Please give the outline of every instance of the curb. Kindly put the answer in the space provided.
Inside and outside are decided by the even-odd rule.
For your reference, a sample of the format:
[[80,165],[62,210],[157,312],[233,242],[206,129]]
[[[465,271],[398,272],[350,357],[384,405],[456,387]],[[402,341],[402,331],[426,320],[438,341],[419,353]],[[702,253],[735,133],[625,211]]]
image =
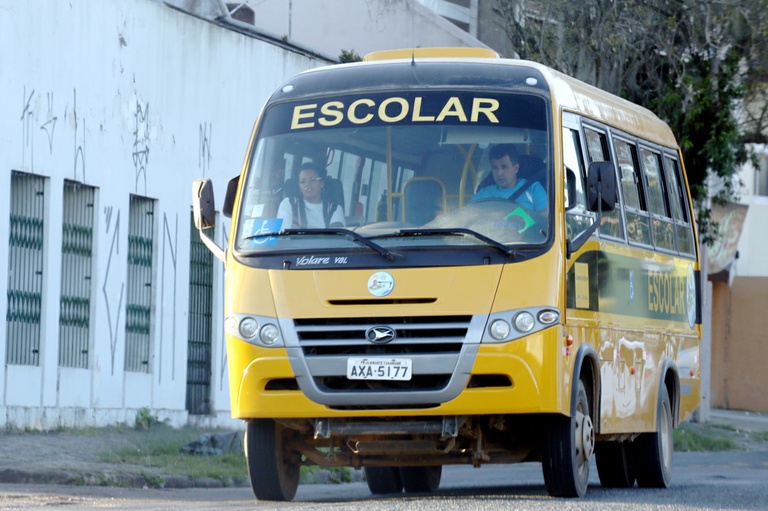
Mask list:
[[236,487],[247,487],[247,482],[224,481],[212,478],[195,478],[180,476],[164,476],[152,474],[141,475],[143,474],[68,471],[45,471],[31,472],[13,469],[0,470],[0,483],[15,484],[44,484],[86,486],[101,486],[135,488],[213,488]]

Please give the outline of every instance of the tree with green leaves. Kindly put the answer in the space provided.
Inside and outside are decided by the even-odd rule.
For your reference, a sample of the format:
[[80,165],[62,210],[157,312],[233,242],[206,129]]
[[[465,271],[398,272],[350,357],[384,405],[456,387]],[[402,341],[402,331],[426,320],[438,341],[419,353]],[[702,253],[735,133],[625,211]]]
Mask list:
[[[698,207],[702,240],[709,243],[717,232],[712,227],[706,198],[717,202],[734,198],[739,182],[733,178],[748,157],[745,142],[765,142],[768,111],[765,91],[768,72],[768,0],[547,0],[497,0],[496,12],[520,58],[537,61],[646,107],[668,122],[680,142],[693,195]],[[708,188],[709,176],[717,176],[718,190]]]

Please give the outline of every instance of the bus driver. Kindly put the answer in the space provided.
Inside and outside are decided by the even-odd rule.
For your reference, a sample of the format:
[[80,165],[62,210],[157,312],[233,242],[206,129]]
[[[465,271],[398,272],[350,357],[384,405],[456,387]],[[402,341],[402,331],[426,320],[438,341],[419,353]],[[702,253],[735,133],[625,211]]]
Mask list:
[[546,191],[540,183],[522,178],[518,180],[517,176],[520,164],[517,152],[512,144],[498,144],[490,148],[489,157],[494,183],[479,189],[469,202],[474,202],[479,200],[496,198],[501,199],[507,199],[517,203],[521,206],[535,212],[545,212],[548,204]]

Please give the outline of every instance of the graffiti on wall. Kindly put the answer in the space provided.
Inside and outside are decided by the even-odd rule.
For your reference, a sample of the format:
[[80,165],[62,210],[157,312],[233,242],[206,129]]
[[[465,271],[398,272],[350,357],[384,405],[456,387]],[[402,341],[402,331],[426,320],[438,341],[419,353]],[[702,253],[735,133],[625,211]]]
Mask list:
[[[34,87],[29,93],[24,85],[21,114],[22,142],[21,168],[35,173],[35,138],[39,131],[43,134],[49,156],[53,156],[56,128],[59,119],[56,110],[53,92],[45,92],[46,105],[44,112],[42,105],[42,93],[38,93]],[[73,120],[70,124],[74,128],[73,147],[73,172],[72,179],[76,181],[85,182],[86,128],[85,119],[79,115],[77,108],[77,90],[73,88],[73,105],[71,115],[68,106],[64,106],[64,118]]]
[[199,129],[199,144],[198,165],[202,172],[202,177],[207,177],[208,169],[210,168],[211,154],[211,144],[210,142],[212,134],[212,125],[209,123],[201,123]]
[[133,113],[134,128],[133,129],[133,141],[132,156],[135,173],[135,193],[143,195],[147,195],[147,169],[150,150],[149,146],[150,134],[149,117],[148,119],[149,106],[148,102],[143,103],[140,99],[136,98],[135,109]]
[[25,85],[23,92],[22,111],[20,119],[22,124],[22,155],[21,160],[23,168],[27,168],[27,159],[29,159],[29,169],[34,172],[34,139],[32,129],[34,119],[33,114],[32,102],[35,92],[34,88],[28,95]]
[[53,155],[53,140],[55,128],[58,118],[54,113],[53,102],[54,96],[52,92],[46,93],[47,99],[47,103],[46,122],[41,125],[40,129],[45,132],[48,140],[49,153]]
[[75,132],[74,143],[74,180],[78,181],[78,167],[82,174],[80,179],[84,182],[86,181],[85,176],[85,118],[82,119],[82,135],[80,132],[78,124],[77,97],[76,88],[73,92],[73,110],[72,115]]
[[111,366],[111,376],[115,375],[115,360],[119,336],[120,314],[122,310],[122,306],[125,288],[125,283],[112,273],[112,260],[119,255],[120,223],[120,211],[118,210],[113,224],[113,209],[110,205],[103,209],[107,236],[112,235],[103,281],[102,292],[105,304],[109,335]]
[[[163,358],[165,335],[165,318],[167,309],[165,305],[166,285],[166,276],[168,272],[172,281],[170,314],[171,332],[171,380],[175,380],[176,358],[176,308],[177,286],[177,258],[178,236],[178,214],[175,215],[174,224],[172,233],[167,213],[163,214],[162,270],[160,303],[163,305],[160,310],[160,328],[158,376],[158,383],[162,383],[163,371]],[[169,261],[170,268],[166,268],[166,261]]]

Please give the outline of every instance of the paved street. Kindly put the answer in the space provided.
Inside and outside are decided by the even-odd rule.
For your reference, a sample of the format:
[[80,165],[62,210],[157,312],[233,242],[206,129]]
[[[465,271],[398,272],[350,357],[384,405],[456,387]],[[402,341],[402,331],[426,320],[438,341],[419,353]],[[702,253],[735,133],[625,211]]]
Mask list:
[[612,511],[627,509],[634,511],[668,510],[682,511],[727,509],[733,511],[766,509],[768,498],[768,451],[728,451],[713,453],[676,453],[672,487],[666,490],[634,489],[626,490],[604,490],[600,486],[593,466],[589,491],[584,499],[574,500],[552,499],[546,495],[539,463],[506,466],[489,466],[478,469],[463,466],[446,468],[440,491],[429,496],[372,497],[364,483],[337,485],[301,485],[294,503],[256,502],[247,488],[179,489],[137,489],[40,485],[0,485],[0,509],[47,509],[60,506],[82,509],[156,510],[167,509],[219,510],[224,508],[238,510],[251,509],[266,510],[277,509],[388,510],[463,510],[487,510],[489,505],[495,510],[520,510],[567,511],[571,510]]

